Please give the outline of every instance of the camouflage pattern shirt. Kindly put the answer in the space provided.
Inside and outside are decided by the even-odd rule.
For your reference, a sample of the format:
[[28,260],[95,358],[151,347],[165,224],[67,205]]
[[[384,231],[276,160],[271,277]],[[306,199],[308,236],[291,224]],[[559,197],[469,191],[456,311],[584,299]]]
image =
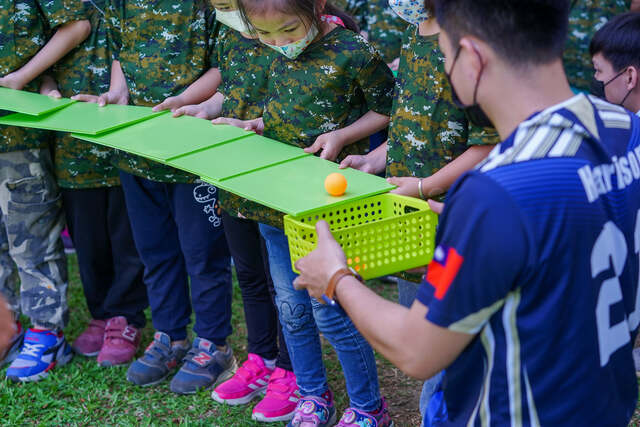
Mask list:
[[[110,0],[105,12],[114,46],[114,58],[119,60],[128,84],[130,95],[130,101],[133,105],[152,106],[162,102],[165,98],[178,95],[205,72],[211,68],[211,56],[215,47],[214,13],[208,2],[201,0]],[[193,175],[128,153],[120,153],[117,165],[125,171],[155,181],[173,183],[190,183],[198,179]]]
[[390,63],[400,56],[401,45],[403,33],[407,28],[409,24],[398,16],[391,8],[388,4],[388,0],[367,0],[368,12],[366,16],[366,28],[361,29],[367,31],[370,42],[381,54],[386,63]]
[[[111,50],[112,44],[109,38],[103,13],[108,0],[84,1],[85,12],[92,25],[92,32],[85,41],[54,66],[53,75],[63,96],[70,97],[79,93],[100,94],[109,90],[112,53]],[[55,133],[55,169],[58,183],[62,188],[78,189],[95,188],[119,185],[118,169],[112,165],[113,150],[96,144],[89,143],[72,138],[68,133]]]
[[[282,55],[274,56],[269,75],[268,95],[263,116],[264,122],[264,136],[303,148],[311,146],[320,135],[349,126],[370,110],[386,115],[390,115],[393,98],[394,79],[390,70],[376,51],[359,35],[342,27],[337,27],[319,40],[313,43],[295,60],[291,60]],[[350,154],[364,154],[368,150],[369,142],[368,138],[345,147],[338,157],[338,161]],[[280,221],[271,225],[282,226]]]
[[[217,54],[212,57],[212,66],[217,67],[221,73],[222,81],[218,91],[225,96],[222,108],[222,117],[229,117],[244,120],[254,119],[262,116],[267,92],[267,85],[268,71],[275,52],[261,43],[257,40],[245,38],[238,32],[222,24],[218,24],[220,29],[217,41]],[[268,222],[269,218],[260,214],[266,212],[272,216],[275,211],[266,211],[261,205],[230,193],[219,189],[219,204],[230,216],[235,216],[239,213],[245,217],[262,222]]]
[[446,76],[444,66],[444,57],[439,48],[438,35],[424,36],[419,35],[417,27],[412,26],[404,32],[402,50],[393,108],[392,121],[389,133],[386,176],[404,176],[428,177],[449,163],[465,151],[471,145],[495,144],[500,141],[496,131],[475,128],[469,124],[463,111],[455,107],[452,100],[451,89]]
[[[27,63],[47,42],[58,27],[73,21],[84,19],[84,11],[80,0],[0,0],[0,77],[17,70]],[[47,132],[21,128],[0,126],[0,152],[7,152],[46,147],[50,134]],[[25,90],[38,91],[38,83],[33,81]]]
[[360,30],[366,30],[367,25],[367,21],[368,9],[367,0],[338,0],[332,2],[333,4],[341,9],[353,17],[360,28]]
[[589,92],[591,83],[594,73],[589,47],[593,35],[615,15],[629,11],[632,0],[573,0],[569,20],[569,33],[564,55],[564,62],[566,71],[570,84],[576,89]]

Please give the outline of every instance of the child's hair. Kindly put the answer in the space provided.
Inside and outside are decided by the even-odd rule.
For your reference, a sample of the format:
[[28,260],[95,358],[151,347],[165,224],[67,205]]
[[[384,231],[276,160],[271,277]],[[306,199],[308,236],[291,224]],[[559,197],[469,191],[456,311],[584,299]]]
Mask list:
[[338,16],[344,23],[347,29],[359,33],[359,27],[355,20],[348,14],[329,2],[326,3],[324,10],[318,10],[316,7],[317,0],[238,0],[238,5],[242,18],[250,29],[254,30],[253,26],[249,20],[248,15],[264,13],[270,11],[275,11],[289,15],[295,15],[299,17],[304,21],[312,24],[319,28],[322,14]]
[[632,12],[619,15],[613,18],[599,30],[595,34],[590,43],[590,52],[591,56],[600,53],[613,67],[617,71],[629,66],[640,67],[640,13],[633,13]]
[[476,36],[488,44],[507,62],[515,66],[534,64],[548,64],[562,58],[568,29],[568,20],[570,5],[568,0],[435,0],[436,14],[439,24],[449,35],[455,47],[466,34]]
[[424,3],[424,7],[430,14],[432,17],[435,13],[435,7],[434,0],[425,0]]

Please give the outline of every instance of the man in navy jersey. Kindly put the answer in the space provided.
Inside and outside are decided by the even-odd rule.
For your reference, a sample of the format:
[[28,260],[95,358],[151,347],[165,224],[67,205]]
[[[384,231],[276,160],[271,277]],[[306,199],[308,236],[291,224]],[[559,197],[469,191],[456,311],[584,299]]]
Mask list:
[[426,425],[587,425],[626,426],[632,416],[638,395],[631,350],[640,321],[640,295],[638,291],[640,255],[640,120],[630,112],[595,97],[572,94],[563,69],[561,57],[567,30],[569,0],[438,0],[437,14],[442,30],[440,41],[452,85],[471,120],[481,124],[489,118],[504,140],[477,169],[466,174],[450,190],[437,235],[437,248],[416,301],[409,310],[377,296],[346,271],[346,258],[324,222],[318,223],[318,249],[296,264],[301,273],[295,284],[315,297],[328,296],[337,300],[374,347],[403,371],[418,378],[428,378],[446,368],[444,379],[425,416]]

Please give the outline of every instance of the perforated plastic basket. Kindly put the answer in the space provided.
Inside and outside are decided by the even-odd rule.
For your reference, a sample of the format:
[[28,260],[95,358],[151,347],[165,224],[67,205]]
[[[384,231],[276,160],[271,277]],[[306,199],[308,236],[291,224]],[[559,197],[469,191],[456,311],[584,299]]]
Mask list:
[[334,236],[345,252],[349,266],[353,268],[366,279],[370,279],[427,265],[432,258],[434,250],[437,215],[431,211],[427,203],[418,199],[389,194],[383,194],[298,217],[284,216],[285,233],[288,238],[292,264],[315,249],[316,243],[315,223],[322,219],[328,222]]

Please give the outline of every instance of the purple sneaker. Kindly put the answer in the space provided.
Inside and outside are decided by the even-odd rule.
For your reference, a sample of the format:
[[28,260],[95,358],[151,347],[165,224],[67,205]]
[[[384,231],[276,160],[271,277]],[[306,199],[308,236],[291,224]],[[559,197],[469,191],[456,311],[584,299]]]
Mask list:
[[366,412],[353,408],[349,408],[344,412],[342,417],[336,427],[359,427],[363,426],[378,427],[393,427],[394,424],[390,417],[387,404],[383,397],[381,406],[376,412]]
[[327,427],[334,426],[336,421],[336,411],[330,391],[327,399],[316,396],[305,396],[299,400],[292,419],[287,425],[287,427],[297,427],[301,426],[310,427]]
[[89,324],[79,337],[77,337],[72,346],[73,349],[76,353],[86,357],[94,357],[98,355],[103,345],[104,339],[106,322],[103,320],[92,319]]

